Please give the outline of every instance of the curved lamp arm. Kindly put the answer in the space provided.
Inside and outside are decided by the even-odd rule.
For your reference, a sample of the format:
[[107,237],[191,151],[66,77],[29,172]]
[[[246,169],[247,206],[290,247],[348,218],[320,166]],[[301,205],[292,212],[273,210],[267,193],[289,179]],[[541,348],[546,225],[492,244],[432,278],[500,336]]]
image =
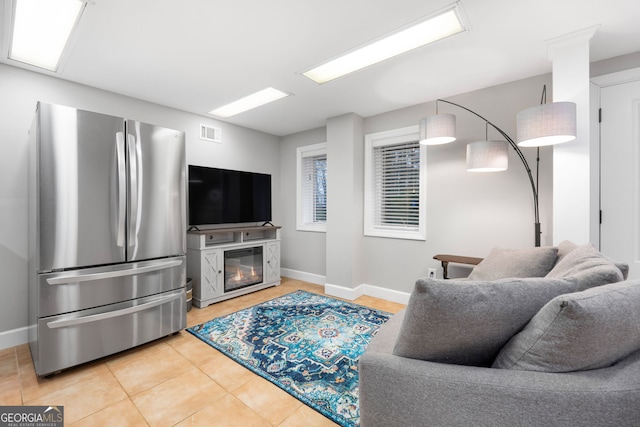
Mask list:
[[538,191],[531,170],[525,157],[521,150],[517,145],[512,138],[508,136],[505,132],[488,120],[479,114],[473,111],[468,108],[453,102],[441,99],[436,99],[436,106],[439,101],[450,104],[465,110],[473,114],[481,119],[486,123],[492,127],[504,137],[515,151],[520,159],[528,175],[531,186],[533,196],[534,208],[534,226],[535,246],[540,247],[540,234],[541,234],[539,218],[539,214]]

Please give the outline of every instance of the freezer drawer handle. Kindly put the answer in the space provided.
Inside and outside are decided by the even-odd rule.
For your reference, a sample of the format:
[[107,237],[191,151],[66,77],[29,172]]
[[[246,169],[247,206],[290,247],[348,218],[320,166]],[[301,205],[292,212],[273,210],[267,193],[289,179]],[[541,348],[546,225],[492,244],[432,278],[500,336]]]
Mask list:
[[71,275],[48,278],[47,281],[50,285],[55,285],[81,282],[106,279],[146,273],[169,268],[181,265],[184,261],[180,260],[172,260],[157,264],[120,270],[80,275]]
[[153,301],[136,306],[114,311],[93,315],[70,319],[65,319],[48,322],[47,326],[51,329],[61,328],[94,322],[111,318],[122,316],[139,312],[174,301],[183,297],[183,292],[170,296],[166,296]]

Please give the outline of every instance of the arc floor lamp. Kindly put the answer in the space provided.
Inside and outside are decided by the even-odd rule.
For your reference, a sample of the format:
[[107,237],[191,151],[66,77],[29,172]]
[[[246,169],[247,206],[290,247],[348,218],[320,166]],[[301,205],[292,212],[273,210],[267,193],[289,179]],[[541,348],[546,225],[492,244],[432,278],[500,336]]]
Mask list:
[[[546,103],[546,86],[544,86],[540,105],[521,111],[517,116],[517,141],[513,140],[508,134],[484,117],[468,108],[456,103],[441,99],[436,100],[436,114],[421,119],[419,124],[420,134],[420,143],[427,145],[438,145],[456,141],[456,117],[452,114],[438,114],[438,102],[449,104],[467,111],[485,122],[486,132],[485,140],[469,143],[467,147],[467,171],[478,172],[493,172],[506,170],[508,166],[508,146],[514,149],[522,163],[528,175],[532,191],[534,208],[534,236],[535,246],[540,246],[541,230],[539,216],[538,189],[539,157],[539,151],[536,162],[536,180],[520,147],[538,147],[558,144],[576,139],[576,104],[571,102],[562,102]],[[505,140],[488,140],[488,130],[489,126],[496,130]]]

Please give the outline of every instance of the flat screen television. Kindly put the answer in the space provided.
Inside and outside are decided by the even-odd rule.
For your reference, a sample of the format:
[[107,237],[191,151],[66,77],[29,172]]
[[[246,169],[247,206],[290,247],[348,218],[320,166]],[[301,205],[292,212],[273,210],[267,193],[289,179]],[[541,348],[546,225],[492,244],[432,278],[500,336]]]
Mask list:
[[266,174],[189,165],[188,169],[189,211],[189,226],[196,226],[222,224],[233,224],[271,221],[272,208],[271,197],[271,175]]

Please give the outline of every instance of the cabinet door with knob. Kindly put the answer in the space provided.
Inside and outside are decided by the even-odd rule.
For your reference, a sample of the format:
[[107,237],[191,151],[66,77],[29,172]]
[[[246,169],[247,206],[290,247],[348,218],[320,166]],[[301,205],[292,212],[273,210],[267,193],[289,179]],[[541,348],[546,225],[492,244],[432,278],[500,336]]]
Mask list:
[[198,306],[200,301],[205,301],[224,294],[223,255],[223,250],[219,248],[207,249],[200,251],[189,251],[188,256],[188,263],[187,263],[189,274],[193,279],[193,295]]
[[279,264],[280,258],[280,241],[275,241],[265,244],[266,255],[265,253],[266,263],[265,269],[266,268],[264,280],[266,282],[270,282],[275,281],[280,279],[280,268]]

